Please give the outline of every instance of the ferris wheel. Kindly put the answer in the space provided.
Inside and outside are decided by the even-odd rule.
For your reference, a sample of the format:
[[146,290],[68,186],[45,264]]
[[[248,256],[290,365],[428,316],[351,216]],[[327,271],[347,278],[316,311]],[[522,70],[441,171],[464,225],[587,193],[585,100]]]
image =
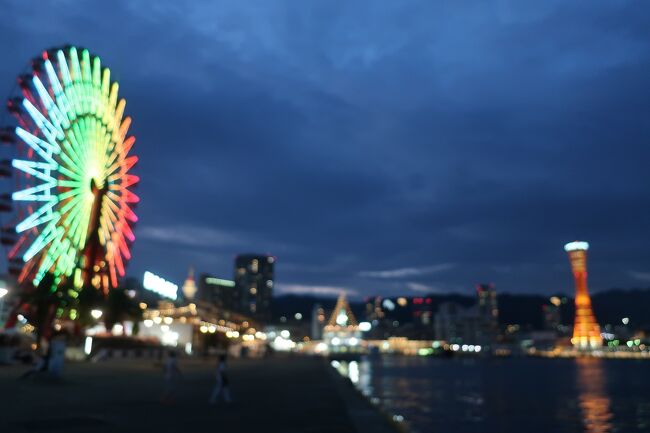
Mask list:
[[64,47],[45,51],[33,61],[28,74],[18,76],[18,95],[8,101],[9,112],[16,118],[16,126],[4,129],[1,138],[12,143],[12,158],[0,167],[0,175],[12,172],[14,186],[10,194],[0,198],[0,210],[9,211],[12,216],[3,228],[2,243],[9,246],[8,253],[11,271],[16,274],[19,282],[37,285],[47,273],[53,274],[56,282],[65,281],[77,288],[90,284],[104,291],[117,286],[119,277],[125,275],[125,263],[131,258],[130,245],[134,240],[133,226],[138,219],[133,209],[139,198],[130,190],[140,179],[130,172],[139,159],[130,153],[136,139],[128,134],[132,119],[124,114],[126,101],[118,96],[118,83],[111,80],[111,71],[102,65],[99,57],[92,55],[87,49]]

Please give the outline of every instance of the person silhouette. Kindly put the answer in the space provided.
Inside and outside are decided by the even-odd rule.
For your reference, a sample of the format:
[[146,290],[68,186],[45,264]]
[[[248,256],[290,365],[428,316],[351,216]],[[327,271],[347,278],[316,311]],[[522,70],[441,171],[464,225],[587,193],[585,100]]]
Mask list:
[[171,404],[175,403],[176,397],[176,391],[178,379],[182,374],[178,366],[176,354],[174,351],[170,351],[164,365],[164,380],[165,382],[163,394],[160,401],[165,404]]
[[217,363],[216,374],[216,382],[210,397],[209,402],[211,404],[216,404],[219,397],[223,392],[223,397],[225,402],[229,403],[232,401],[231,398],[229,383],[229,380],[226,369],[227,369],[227,358],[225,354],[223,354],[218,357]]

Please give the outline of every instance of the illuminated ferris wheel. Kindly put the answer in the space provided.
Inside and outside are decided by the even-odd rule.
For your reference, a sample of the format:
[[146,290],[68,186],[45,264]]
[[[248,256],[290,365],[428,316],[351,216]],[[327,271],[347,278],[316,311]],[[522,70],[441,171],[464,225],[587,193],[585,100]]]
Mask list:
[[118,97],[118,83],[111,80],[110,70],[102,65],[99,57],[91,55],[87,49],[67,47],[45,51],[33,62],[29,73],[18,78],[20,94],[8,101],[8,110],[17,119],[17,127],[3,130],[3,139],[14,143],[11,163],[15,185],[0,207],[12,213],[12,220],[3,229],[3,244],[10,244],[8,255],[11,265],[10,270],[17,275],[19,282],[37,285],[47,273],[52,273],[56,281],[70,281],[77,288],[90,284],[105,291],[117,285],[119,277],[125,274],[125,262],[131,258],[129,245],[134,241],[133,224],[138,220],[132,208],[140,199],[130,190],[140,179],[130,172],[139,158],[130,154],[136,138],[127,134],[132,118],[124,116],[125,100]]

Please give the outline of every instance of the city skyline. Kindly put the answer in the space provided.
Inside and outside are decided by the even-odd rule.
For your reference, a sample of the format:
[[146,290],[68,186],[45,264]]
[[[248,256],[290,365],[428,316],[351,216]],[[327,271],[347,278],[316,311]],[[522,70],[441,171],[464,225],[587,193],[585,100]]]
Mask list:
[[[577,238],[590,241],[590,290],[650,286],[650,253],[646,246],[649,233],[646,162],[650,156],[648,137],[650,39],[647,15],[624,5],[599,5],[588,10],[553,2],[543,5],[476,5],[471,9],[413,3],[377,10],[370,4],[290,7],[288,3],[246,5],[222,4],[212,10],[158,3],[155,8],[137,3],[98,4],[80,11],[65,7],[65,2],[47,6],[9,1],[0,20],[0,46],[5,56],[0,68],[0,94],[9,95],[22,66],[45,47],[70,43],[91,48],[110,64],[128,104],[141,161],[135,171],[144,179],[136,192],[143,198],[129,275],[140,277],[147,269],[182,284],[190,268],[230,279],[234,255],[244,252],[270,253],[278,258],[276,292],[334,293],[344,288],[352,296],[471,292],[477,282],[492,281],[500,292],[537,293],[573,292],[573,283],[562,245]],[[114,32],[113,25],[127,20],[132,24],[122,32]],[[180,56],[178,62],[165,62],[167,52]]]

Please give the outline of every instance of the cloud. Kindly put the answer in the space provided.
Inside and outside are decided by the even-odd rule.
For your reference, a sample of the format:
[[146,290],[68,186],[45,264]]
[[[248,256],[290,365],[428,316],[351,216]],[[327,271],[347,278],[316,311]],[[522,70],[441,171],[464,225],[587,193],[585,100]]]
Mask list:
[[407,282],[407,287],[411,290],[417,292],[425,293],[429,293],[435,291],[433,288],[427,285],[415,282],[409,282],[408,284]]
[[[21,69],[44,48],[70,41],[98,54],[120,84],[137,141],[133,151],[138,157],[138,224],[129,273],[163,268],[181,282],[193,262],[199,272],[230,275],[233,255],[250,250],[277,254],[277,283],[299,281],[303,287],[356,287],[360,296],[400,294],[409,281],[434,285],[446,290],[470,291],[477,281],[494,281],[499,290],[538,292],[571,287],[563,244],[578,237],[592,242],[593,277],[601,287],[637,286],[645,268],[650,261],[650,219],[647,114],[650,110],[650,80],[650,3],[646,2],[564,2],[353,2],[217,2],[201,0],[190,2],[126,0],[89,3],[77,8],[75,2],[32,2],[8,0],[0,13],[0,89],[9,94]],[[114,32],[114,22],[130,24]]]
[[363,271],[359,273],[359,276],[364,277],[388,279],[409,277],[427,275],[442,272],[454,268],[456,265],[452,263],[443,263],[424,267],[411,267],[379,271]]
[[197,226],[181,225],[175,226],[147,226],[138,228],[138,234],[139,238],[147,240],[168,243],[185,246],[204,247],[213,247],[234,246],[241,245],[245,243],[243,239],[233,233],[213,228]]
[[629,275],[633,278],[640,281],[645,282],[650,282],[650,272],[629,271]]
[[276,294],[301,294],[314,295],[337,296],[343,293],[350,297],[359,295],[358,290],[340,287],[328,286],[321,286],[297,284],[276,284]]

